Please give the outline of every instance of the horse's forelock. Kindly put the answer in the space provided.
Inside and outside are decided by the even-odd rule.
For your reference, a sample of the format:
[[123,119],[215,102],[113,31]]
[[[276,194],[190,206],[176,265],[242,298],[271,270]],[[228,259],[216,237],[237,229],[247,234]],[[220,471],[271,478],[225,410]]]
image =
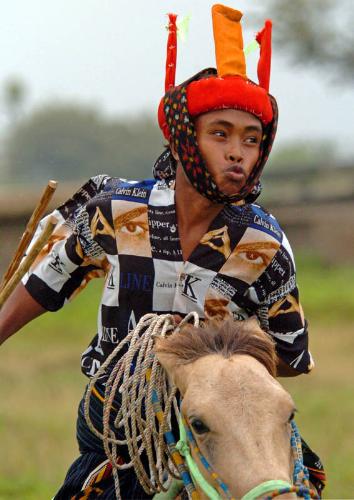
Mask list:
[[181,364],[186,364],[194,361],[206,355],[215,354],[219,354],[227,358],[235,354],[246,354],[252,356],[265,366],[268,371],[272,376],[276,375],[277,356],[274,343],[270,337],[266,333],[262,331],[254,321],[238,321],[228,320],[221,322],[212,321],[207,323],[200,327],[196,327],[189,325],[182,327],[180,331],[164,339],[159,340],[157,352],[165,353],[176,357],[176,363]]

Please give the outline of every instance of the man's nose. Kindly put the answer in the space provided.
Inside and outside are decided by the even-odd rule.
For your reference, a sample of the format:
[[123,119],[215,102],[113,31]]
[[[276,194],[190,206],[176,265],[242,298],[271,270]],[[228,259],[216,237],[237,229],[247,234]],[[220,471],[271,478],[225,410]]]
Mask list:
[[232,152],[233,153],[229,153],[228,158],[229,161],[235,163],[241,163],[242,159],[242,156],[240,154]]
[[235,141],[236,142],[232,143],[227,151],[227,161],[239,163],[243,160],[241,145],[239,143]]

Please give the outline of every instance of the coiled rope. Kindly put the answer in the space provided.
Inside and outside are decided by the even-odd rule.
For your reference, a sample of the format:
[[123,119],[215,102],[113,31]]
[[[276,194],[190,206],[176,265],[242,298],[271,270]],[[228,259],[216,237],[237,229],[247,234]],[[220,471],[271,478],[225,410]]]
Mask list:
[[[171,428],[171,408],[173,408],[177,418],[179,418],[179,410],[176,395],[177,388],[171,385],[164,370],[153,353],[154,339],[158,336],[164,337],[176,329],[174,317],[170,315],[147,314],[141,318],[138,324],[118,345],[102,365],[90,382],[85,396],[84,409],[85,418],[89,429],[102,441],[106,456],[111,461],[117,499],[121,499],[119,483],[119,470],[133,468],[145,492],[150,495],[160,491],[168,491],[169,485],[167,479],[180,478],[180,473],[173,464],[171,457],[171,451],[164,440],[164,433]],[[89,414],[90,402],[96,382],[103,377],[107,379],[103,405],[103,430],[102,434],[94,425]],[[129,463],[122,464],[118,454],[118,447],[127,446],[130,459]],[[191,313],[182,320],[179,327],[188,322],[198,326],[199,320],[197,313]],[[119,439],[109,424],[114,415],[114,429],[124,430],[125,439]],[[121,399],[121,404],[118,410],[114,408],[114,402],[119,392]],[[160,418],[156,418],[154,405],[158,399],[160,407]],[[142,460],[143,452],[148,457],[148,472]]]

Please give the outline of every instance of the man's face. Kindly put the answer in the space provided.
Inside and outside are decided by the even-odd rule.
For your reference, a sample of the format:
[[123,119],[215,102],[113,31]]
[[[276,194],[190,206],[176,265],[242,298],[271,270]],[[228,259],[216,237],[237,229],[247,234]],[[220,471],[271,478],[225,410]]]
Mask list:
[[207,112],[196,118],[195,123],[198,145],[201,153],[208,169],[220,191],[229,196],[236,194],[243,188],[259,157],[262,134],[262,126],[260,121],[252,114],[242,111],[230,109]]

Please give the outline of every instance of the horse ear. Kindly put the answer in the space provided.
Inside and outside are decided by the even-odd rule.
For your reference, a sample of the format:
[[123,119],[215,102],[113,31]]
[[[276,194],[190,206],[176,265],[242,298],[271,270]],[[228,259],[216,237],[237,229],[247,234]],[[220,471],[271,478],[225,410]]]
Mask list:
[[157,357],[159,361],[162,366],[167,372],[172,379],[173,375],[176,366],[177,356],[174,354],[165,350],[163,346],[165,340],[161,338],[156,338],[154,350]]
[[182,395],[185,393],[188,383],[189,376],[191,367],[191,364],[181,364],[179,357],[175,354],[168,351],[163,347],[164,339],[157,338],[155,342],[155,346],[154,350],[157,357],[162,367],[164,368],[173,384],[177,386]]

